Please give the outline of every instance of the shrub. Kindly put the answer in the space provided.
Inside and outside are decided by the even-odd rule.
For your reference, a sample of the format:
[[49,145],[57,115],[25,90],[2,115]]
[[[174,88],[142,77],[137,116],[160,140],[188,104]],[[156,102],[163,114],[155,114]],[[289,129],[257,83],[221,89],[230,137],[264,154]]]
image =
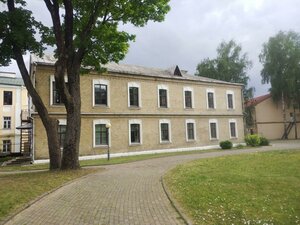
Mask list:
[[244,145],[243,144],[239,144],[235,147],[238,149],[243,149],[244,147]]
[[220,144],[219,144],[222,149],[231,149],[233,145],[232,142],[231,142],[228,140],[224,141],[221,141]]
[[264,137],[260,137],[260,145],[263,146],[268,146],[269,144],[269,140],[268,139]]
[[250,146],[255,147],[260,145],[260,137],[256,134],[252,134],[254,135],[246,135],[245,137],[245,141],[248,146]]

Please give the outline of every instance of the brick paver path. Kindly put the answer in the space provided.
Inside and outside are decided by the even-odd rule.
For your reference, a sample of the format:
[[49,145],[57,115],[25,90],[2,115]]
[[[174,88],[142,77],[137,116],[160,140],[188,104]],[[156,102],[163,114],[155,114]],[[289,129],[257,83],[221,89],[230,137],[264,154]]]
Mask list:
[[[154,159],[119,165],[107,166],[105,171],[89,175],[61,188],[41,199],[11,219],[7,224],[28,225],[36,224],[49,225],[83,224],[124,225],[128,224],[133,225],[163,225],[184,224],[180,217],[169,201],[163,190],[160,180],[161,176],[168,170],[178,164],[200,158],[205,158],[246,153],[258,151],[263,151],[272,150],[271,146],[258,149],[253,149],[218,152],[176,156]],[[283,148],[299,148],[300,142],[288,142],[288,146],[280,142],[276,143],[274,148],[278,149]]]

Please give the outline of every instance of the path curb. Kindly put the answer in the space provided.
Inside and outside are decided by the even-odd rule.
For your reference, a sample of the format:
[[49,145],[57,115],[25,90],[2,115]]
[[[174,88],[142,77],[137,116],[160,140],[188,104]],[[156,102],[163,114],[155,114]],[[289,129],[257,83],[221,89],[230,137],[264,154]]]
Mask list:
[[171,204],[176,211],[179,215],[182,220],[183,220],[186,225],[191,225],[193,224],[189,218],[183,213],[183,209],[182,208],[179,204],[172,196],[168,188],[165,184],[163,176],[160,179],[160,181],[162,185],[164,191]]

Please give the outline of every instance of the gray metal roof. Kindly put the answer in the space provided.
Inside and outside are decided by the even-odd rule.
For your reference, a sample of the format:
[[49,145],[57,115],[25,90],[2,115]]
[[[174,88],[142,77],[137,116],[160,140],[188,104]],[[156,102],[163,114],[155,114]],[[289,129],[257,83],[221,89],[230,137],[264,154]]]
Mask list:
[[[181,80],[201,82],[210,83],[216,83],[221,84],[234,85],[243,86],[243,84],[226,82],[224,81],[198,76],[186,74],[188,72],[184,70],[180,70],[182,76],[174,75],[175,70],[179,66],[174,66],[168,69],[163,69],[146,67],[142,66],[122,64],[111,62],[102,67],[106,68],[109,73],[113,73],[133,75],[142,76],[153,77],[157,77],[170,79]],[[42,65],[53,65],[56,61],[53,55],[45,55],[42,59],[32,54],[31,59],[31,63],[34,63]]]
[[22,78],[17,78],[1,77],[0,75],[0,84],[8,85],[13,86],[24,86],[24,83]]

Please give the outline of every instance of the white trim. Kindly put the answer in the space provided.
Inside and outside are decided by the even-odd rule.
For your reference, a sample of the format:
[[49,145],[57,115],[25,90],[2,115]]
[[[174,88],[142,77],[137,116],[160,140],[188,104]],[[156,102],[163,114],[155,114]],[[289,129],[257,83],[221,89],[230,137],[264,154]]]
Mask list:
[[[132,119],[128,120],[128,132],[129,142],[129,146],[143,145],[142,144],[142,133],[143,135],[142,128],[142,120],[138,119]],[[139,124],[140,126],[140,143],[131,143],[131,124]]]
[[[235,108],[235,98],[234,91],[230,90],[227,90],[226,93],[226,100],[227,110],[234,110]],[[229,108],[228,99],[228,95],[231,94],[232,96],[233,108]]]
[[[110,84],[109,80],[99,79],[93,79],[92,84],[92,103],[93,107],[101,106],[105,106],[109,108],[110,106]],[[95,84],[99,84],[106,85],[107,87],[107,105],[95,104],[95,87],[94,89]]]
[[[188,142],[192,141],[196,141],[197,140],[196,135],[196,123],[194,119],[186,119],[185,124],[186,130],[185,128],[186,132],[186,141]],[[194,139],[188,139],[188,125],[186,124],[191,123],[193,124],[194,135]]]
[[[217,108],[216,97],[215,93],[215,89],[209,88],[207,88],[206,91],[206,95],[207,109],[211,109],[209,110],[215,109]],[[208,93],[213,93],[214,108],[209,108],[209,106]]]
[[[172,143],[172,137],[171,132],[172,134],[171,129],[172,131],[171,126],[171,121],[168,119],[160,119],[159,122],[159,136],[160,144],[168,143]],[[161,138],[161,124],[163,123],[167,123],[168,125],[169,136],[169,140],[167,141],[163,141]]]
[[139,108],[142,107],[141,94],[141,87],[140,83],[134,82],[128,82],[128,107],[131,108],[135,108],[132,106],[130,106],[130,93],[129,89],[130,87],[134,87],[138,88],[139,105],[138,106]]
[[[148,150],[138,151],[128,152],[114,153],[110,154],[110,158],[123,157],[141,155],[157,154],[175,152],[197,151],[202,150],[206,150],[221,149],[219,145],[208,145],[204,146],[194,147],[180,148],[162,149]],[[81,156],[80,155],[79,160],[89,160],[107,158],[107,154],[102,154],[100,155],[95,155]],[[38,164],[49,163],[49,159],[45,159],[41,160],[34,160],[34,164]],[[235,147],[241,144],[245,146],[247,145],[244,143],[233,143],[234,148]]]
[[95,131],[95,126],[101,124],[105,125],[109,123],[110,125],[110,120],[107,120],[99,119],[97,120],[93,120],[93,148],[102,147],[107,147],[109,145],[110,148],[111,146],[111,128],[109,128],[108,133],[109,136],[108,145],[96,145],[96,137],[95,133],[96,129]]
[[[50,104],[48,105],[53,106],[60,106],[60,104],[53,104],[53,82],[55,82],[55,78],[54,75],[51,75],[50,78]],[[68,80],[67,76],[64,76],[65,81],[67,84]]]
[[[183,105],[184,109],[191,109],[195,108],[194,99],[194,89],[191,87],[185,86],[187,87],[183,87]],[[191,93],[192,102],[192,106],[191,108],[187,107],[189,108],[186,107],[185,98],[185,91],[190,91]]]
[[[230,139],[234,139],[238,138],[238,136],[237,123],[236,119],[229,119],[229,123],[228,121],[229,127],[229,133]],[[235,123],[235,132],[236,136],[234,137],[231,136],[231,130],[230,123]]]
[[[218,124],[218,120],[216,119],[209,119],[209,134],[210,140],[218,140],[219,138],[219,133]],[[212,138],[211,135],[211,126],[210,125],[211,123],[215,123],[216,125],[216,133],[217,137],[216,138]]]
[[167,107],[165,108],[170,108],[169,92],[169,90],[168,86],[163,84],[159,84],[157,87],[157,94],[158,104],[158,108],[164,108],[166,107],[161,107],[160,105],[160,101],[159,90],[162,89],[167,91]]

